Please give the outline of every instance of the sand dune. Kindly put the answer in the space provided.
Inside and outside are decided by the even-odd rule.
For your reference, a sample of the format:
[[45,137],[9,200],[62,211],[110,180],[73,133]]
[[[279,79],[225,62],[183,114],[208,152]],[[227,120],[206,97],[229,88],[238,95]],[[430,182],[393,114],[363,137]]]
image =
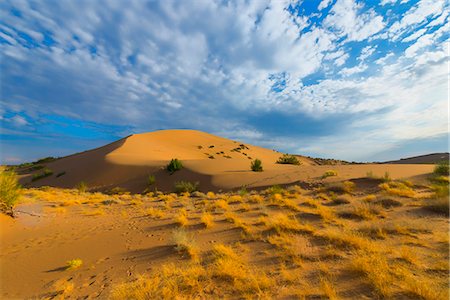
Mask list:
[[[300,166],[276,164],[276,162],[283,153],[227,139],[200,131],[190,130],[163,130],[154,132],[132,135],[102,147],[62,158],[44,165],[54,173],[52,175],[32,182],[32,175],[41,171],[28,172],[21,169],[21,183],[27,186],[35,187],[43,185],[70,188],[82,181],[88,184],[90,189],[103,191],[116,187],[121,187],[133,192],[145,191],[148,175],[155,175],[157,189],[165,191],[172,191],[175,182],[183,180],[199,183],[199,190],[211,191],[236,189],[246,186],[253,188],[270,186],[276,184],[286,184],[304,181],[313,181],[320,180],[323,173],[330,168],[338,171],[338,176],[327,180],[340,180],[363,177],[370,171],[379,177],[388,171],[393,178],[421,177],[432,171],[432,165],[411,165],[379,164],[319,166],[310,158],[299,156]],[[173,157],[182,161],[184,168],[180,171],[170,174],[164,168]],[[264,172],[251,172],[250,163],[255,157],[263,161]]]

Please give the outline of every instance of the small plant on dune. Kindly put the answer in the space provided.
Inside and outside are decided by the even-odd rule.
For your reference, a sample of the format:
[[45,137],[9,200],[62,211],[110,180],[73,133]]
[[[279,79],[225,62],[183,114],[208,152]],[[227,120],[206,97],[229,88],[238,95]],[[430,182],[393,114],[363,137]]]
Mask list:
[[164,217],[164,212],[158,209],[154,208],[148,208],[145,212],[146,215],[153,218],[162,219],[160,218]]
[[187,226],[188,222],[189,222],[187,217],[187,213],[185,209],[181,209],[175,219],[176,223],[180,226],[184,227]]
[[414,190],[403,182],[396,181],[392,181],[390,182],[386,182],[379,185],[380,188],[384,190],[389,194],[402,197],[414,198],[416,194]]
[[178,182],[175,182],[174,188],[175,186],[175,192],[179,194],[188,192],[189,194],[198,190],[199,183],[197,182],[181,181]]
[[291,218],[284,214],[280,214],[270,217],[264,217],[263,221],[269,230],[273,230],[279,233],[285,232],[304,233],[313,233],[314,229],[311,225],[307,224],[302,224],[298,222],[295,218]]
[[147,187],[149,188],[154,185],[155,185],[156,181],[156,179],[155,175],[149,175],[147,179]]
[[390,182],[392,180],[390,176],[389,172],[386,171],[384,174],[384,176],[382,178],[383,181],[386,182]]
[[172,159],[166,167],[167,171],[168,171],[172,174],[177,171],[181,170],[183,167],[181,161],[176,158],[174,159]]
[[449,162],[447,161],[443,161],[435,166],[433,173],[436,175],[449,176]]
[[32,181],[36,181],[43,178],[51,176],[53,173],[53,171],[48,168],[46,168],[41,171],[42,172],[35,173],[32,177]]
[[276,163],[279,164],[287,164],[296,165],[300,165],[300,162],[296,156],[287,154],[285,154],[279,158]]
[[221,199],[216,201],[215,200],[215,205],[216,207],[225,211],[227,211],[229,207],[228,202],[225,200]]
[[83,263],[83,261],[82,260],[78,258],[79,259],[74,259],[67,261],[66,265],[66,269],[70,270],[80,268]]
[[[107,192],[106,193],[106,194],[113,195],[120,195],[129,194],[129,193],[125,188],[121,187],[115,187],[113,188]],[[81,189],[83,189],[82,187]],[[85,192],[85,189],[84,190]]]
[[337,171],[333,170],[327,170],[327,172],[326,170],[322,176],[322,180],[323,179],[330,177],[339,175],[338,174]]
[[251,162],[251,166],[250,166],[252,171],[255,172],[261,172],[263,171],[262,162],[261,160],[257,159],[256,159]]
[[199,251],[195,240],[193,235],[188,234],[185,230],[180,228],[181,229],[174,230],[172,233],[172,240],[175,245],[175,249],[179,252],[183,254],[186,254],[191,258],[195,260],[198,259]]
[[345,193],[351,194],[354,190],[356,186],[356,184],[354,182],[350,181],[344,181],[343,184],[343,189]]
[[206,212],[204,212],[201,217],[200,219],[202,224],[207,228],[210,228],[214,226],[214,217],[210,214]]
[[84,193],[86,192],[88,188],[87,184],[83,181],[82,181],[78,183],[75,188],[77,189],[79,193]]
[[269,188],[265,190],[265,193],[270,195],[279,194],[281,195],[284,194],[285,190],[280,186],[278,185],[274,185]]
[[18,182],[16,174],[12,171],[0,170],[0,199],[1,211],[14,218],[14,208],[20,196],[21,191],[21,187]]

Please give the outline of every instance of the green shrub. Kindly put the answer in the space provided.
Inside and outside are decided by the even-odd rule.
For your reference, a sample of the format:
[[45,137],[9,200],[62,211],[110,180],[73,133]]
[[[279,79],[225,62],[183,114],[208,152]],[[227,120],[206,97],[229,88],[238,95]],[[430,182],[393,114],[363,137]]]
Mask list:
[[262,164],[261,160],[257,159],[256,159],[251,162],[251,170],[255,172],[262,172],[263,170]]
[[182,169],[183,167],[181,161],[175,158],[174,160],[173,158],[167,166],[166,169],[172,174],[177,171]]
[[337,176],[338,174],[336,170],[327,170],[322,176],[322,178],[325,178],[333,176]]
[[186,181],[178,181],[180,182],[175,182],[175,186],[174,184],[176,194],[177,193],[181,193],[188,192],[190,193],[198,190],[199,183],[197,182],[194,183]]
[[17,175],[12,171],[7,171],[1,170],[0,177],[0,201],[1,211],[13,217],[14,215],[13,209],[18,200],[20,195],[21,187],[18,182]]
[[32,180],[33,182],[38,180],[52,175],[53,173],[53,171],[48,168],[44,168],[43,171],[36,173],[32,176]]
[[149,175],[148,177],[147,184],[149,187],[155,184],[156,183],[156,179],[154,175]]
[[287,154],[285,154],[279,158],[276,163],[279,164],[285,164],[300,165],[300,162],[296,156]]
[[88,188],[87,184],[83,181],[82,181],[78,183],[75,188],[81,193],[82,193],[86,192]]
[[433,174],[434,173],[435,175],[439,175],[448,176],[449,174],[449,162],[441,162],[435,166]]

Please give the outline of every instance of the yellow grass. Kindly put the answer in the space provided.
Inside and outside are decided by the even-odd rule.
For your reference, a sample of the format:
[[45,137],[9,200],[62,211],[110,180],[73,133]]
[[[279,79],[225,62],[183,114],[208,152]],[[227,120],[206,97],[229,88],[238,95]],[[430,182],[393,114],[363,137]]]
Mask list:
[[389,181],[391,182],[386,182],[379,185],[379,187],[387,193],[391,195],[410,198],[414,198],[416,195],[415,191],[412,188],[405,184],[401,182],[393,181]]
[[165,213],[162,211],[156,208],[150,207],[145,212],[146,215],[153,218],[160,219],[164,217]]
[[194,260],[197,260],[200,252],[193,235],[186,232],[185,230],[181,229],[177,229],[172,232],[172,240],[174,243],[176,247],[175,247],[177,251],[184,255],[186,254],[187,255]]
[[210,213],[204,212],[201,217],[200,219],[202,224],[207,228],[210,228],[214,226],[214,218]]

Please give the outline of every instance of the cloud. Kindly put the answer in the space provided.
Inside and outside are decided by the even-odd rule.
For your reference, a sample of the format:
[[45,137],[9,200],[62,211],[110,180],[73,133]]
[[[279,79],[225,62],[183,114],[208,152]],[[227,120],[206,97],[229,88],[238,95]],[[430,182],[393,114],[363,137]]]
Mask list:
[[[382,15],[378,6],[368,2],[346,0],[322,1],[317,11],[306,13],[302,1],[196,1],[196,5],[178,1],[129,1],[125,4],[119,1],[76,1],[36,2],[17,1],[0,4],[4,12],[0,26],[0,48],[4,59],[0,61],[2,72],[2,114],[4,120],[16,118],[15,124],[11,121],[3,134],[12,136],[21,123],[23,133],[46,135],[31,129],[52,116],[60,116],[73,121],[103,124],[108,128],[120,127],[120,133],[146,131],[167,128],[194,128],[250,141],[262,145],[279,145],[283,151],[293,152],[300,148],[288,140],[312,131],[319,137],[308,136],[311,150],[329,145],[327,138],[331,135],[354,144],[354,150],[363,143],[364,134],[356,129],[354,124],[370,124],[372,144],[381,149],[384,136],[375,135],[376,130],[393,133],[398,140],[414,131],[422,136],[440,133],[443,116],[421,120],[419,110],[434,114],[442,110],[446,91],[440,76],[444,79],[443,44],[447,15],[443,5],[425,2],[403,4],[407,9],[406,13],[393,12]],[[402,126],[392,128],[393,111],[409,117],[412,121],[402,120]],[[269,128],[278,128],[281,123],[287,130],[275,134]],[[258,116],[277,115],[267,124]],[[343,156],[358,153],[341,151]],[[434,105],[427,105],[429,97],[433,99]],[[106,128],[92,129],[93,134]],[[339,133],[334,123],[341,124]],[[82,7],[83,14],[75,13]]]

